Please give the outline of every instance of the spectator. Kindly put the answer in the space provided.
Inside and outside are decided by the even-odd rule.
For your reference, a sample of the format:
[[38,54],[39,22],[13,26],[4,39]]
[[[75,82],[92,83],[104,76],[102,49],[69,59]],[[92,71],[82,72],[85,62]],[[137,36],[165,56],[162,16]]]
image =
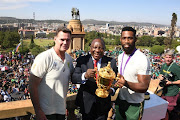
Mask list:
[[177,64],[173,62],[174,55],[172,50],[169,50],[165,52],[165,64],[163,64],[161,68],[159,77],[157,77],[161,80],[160,84],[161,83],[163,87],[163,92],[161,97],[169,102],[168,105],[168,110],[166,114],[165,120],[167,120],[171,118],[171,113],[174,108],[176,105],[176,103],[180,93],[179,91],[180,79],[180,68]]

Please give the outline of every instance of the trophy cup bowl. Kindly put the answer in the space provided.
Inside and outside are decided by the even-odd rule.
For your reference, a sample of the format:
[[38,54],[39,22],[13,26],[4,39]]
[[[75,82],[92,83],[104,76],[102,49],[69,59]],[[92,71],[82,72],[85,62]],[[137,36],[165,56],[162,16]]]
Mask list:
[[97,87],[95,94],[99,97],[103,98],[107,98],[109,94],[110,93],[106,90],[110,89],[112,83],[116,76],[115,73],[111,67],[110,63],[112,62],[108,62],[108,65],[102,68],[101,67],[98,73],[99,74],[97,78],[96,79],[98,89]]

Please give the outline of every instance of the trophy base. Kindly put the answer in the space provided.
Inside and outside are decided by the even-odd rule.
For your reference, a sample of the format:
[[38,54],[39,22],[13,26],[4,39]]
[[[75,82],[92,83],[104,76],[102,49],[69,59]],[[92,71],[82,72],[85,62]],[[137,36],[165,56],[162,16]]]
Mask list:
[[109,94],[109,92],[107,90],[98,88],[98,90],[97,88],[95,94],[99,97],[103,98],[107,98]]

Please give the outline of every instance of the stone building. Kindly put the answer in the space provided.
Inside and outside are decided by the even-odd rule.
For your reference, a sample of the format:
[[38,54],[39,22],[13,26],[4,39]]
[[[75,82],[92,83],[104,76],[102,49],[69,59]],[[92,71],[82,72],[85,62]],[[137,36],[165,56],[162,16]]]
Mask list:
[[67,27],[68,28],[72,31],[72,41],[70,47],[67,52],[70,53],[72,51],[82,49],[80,50],[84,50],[84,46],[85,42],[84,44],[85,40],[84,39],[85,35],[84,28],[80,20],[79,10],[76,8],[72,8],[72,18],[69,22],[69,23]]

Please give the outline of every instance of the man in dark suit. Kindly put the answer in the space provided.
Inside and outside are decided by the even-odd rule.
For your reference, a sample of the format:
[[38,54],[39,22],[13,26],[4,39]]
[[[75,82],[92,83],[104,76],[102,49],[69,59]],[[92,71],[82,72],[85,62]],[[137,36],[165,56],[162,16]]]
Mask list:
[[[72,77],[72,82],[75,83],[81,84],[80,88],[77,95],[76,101],[76,105],[80,107],[80,111],[82,114],[83,120],[107,120],[108,113],[111,107],[111,102],[110,95],[106,98],[101,98],[97,96],[96,96],[95,92],[97,88],[97,86],[96,82],[94,78],[96,73],[96,69],[94,69],[96,66],[94,66],[94,63],[97,63],[97,67],[98,70],[103,67],[107,66],[108,62],[111,62],[111,66],[115,73],[117,73],[117,71],[116,60],[112,58],[105,56],[104,55],[105,48],[105,44],[104,40],[100,39],[94,39],[91,44],[90,49],[91,54],[86,56],[82,56],[77,59],[77,64],[75,68],[75,70]],[[112,89],[108,90],[111,91],[111,90]]]

